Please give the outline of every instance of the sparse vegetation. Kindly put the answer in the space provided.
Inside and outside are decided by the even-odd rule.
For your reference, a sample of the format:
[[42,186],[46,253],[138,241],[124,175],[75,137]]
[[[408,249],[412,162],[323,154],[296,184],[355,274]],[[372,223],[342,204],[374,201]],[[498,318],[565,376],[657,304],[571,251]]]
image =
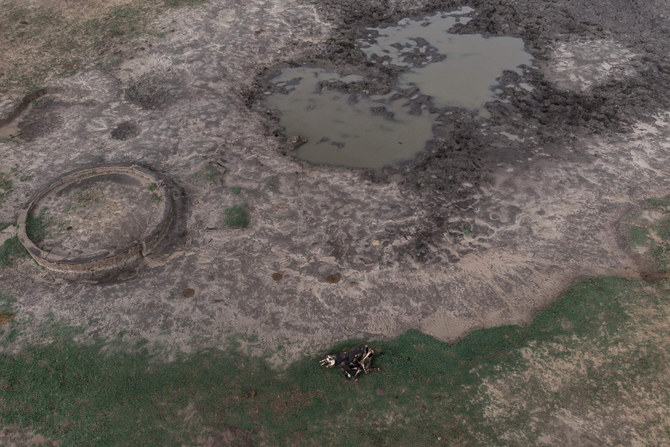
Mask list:
[[196,173],[192,175],[192,179],[194,182],[207,187],[214,185],[221,181],[222,173],[214,166],[210,163],[207,163]]
[[88,187],[77,193],[73,198],[72,202],[67,205],[66,209],[69,211],[73,210],[77,210],[89,207],[93,204],[102,202],[104,198],[104,193],[100,188],[93,186],[95,187]]
[[[320,368],[317,361],[324,353],[298,361],[281,373],[271,368],[263,358],[252,357],[233,344],[222,350],[208,350],[181,356],[170,362],[160,361],[138,343],[121,338],[110,344],[97,340],[87,344],[74,341],[79,331],[51,322],[42,329],[47,343],[38,343],[13,356],[0,356],[0,417],[3,423],[32,427],[66,445],[188,445],[224,428],[237,437],[234,442],[255,441],[270,445],[352,445],[359,444],[431,446],[438,445],[537,445],[540,435],[552,445],[561,445],[561,429],[574,430],[589,439],[612,439],[614,444],[630,444],[635,438],[658,444],[667,434],[670,411],[670,392],[664,384],[670,368],[670,337],[667,319],[669,282],[654,288],[615,277],[576,283],[565,296],[535,318],[528,327],[507,326],[475,331],[453,346],[411,330],[397,339],[371,343],[378,354],[374,364],[382,369],[361,378],[358,383],[343,379],[338,371]],[[578,427],[565,427],[567,417],[585,421]],[[354,346],[354,341],[334,347],[333,351]],[[259,342],[249,338],[246,347]],[[596,423],[608,419],[612,424]]]
[[48,235],[49,230],[54,224],[54,219],[48,214],[43,207],[38,214],[29,213],[26,220],[26,234],[33,242],[37,244],[43,241]]
[[249,224],[249,217],[248,210],[246,205],[235,205],[224,210],[223,224],[224,228],[239,229],[247,228]]
[[660,272],[670,272],[670,200],[666,199],[648,199],[641,212],[631,217],[628,223],[629,243],[632,249],[641,256],[650,260]]
[[137,51],[137,41],[147,42],[166,33],[162,30],[151,29],[149,25],[152,18],[169,8],[198,5],[205,2],[201,0],[131,0],[121,5],[110,5],[100,0],[89,1],[79,6],[75,15],[71,12],[72,5],[60,2],[39,2],[29,5],[15,0],[3,3],[0,9],[0,39],[5,44],[0,47],[0,91],[14,90],[26,90],[36,85],[42,85],[49,75],[67,75],[88,67],[107,68],[120,62],[124,53],[130,51]]
[[28,253],[20,242],[17,236],[14,236],[4,241],[2,245],[0,245],[0,269],[2,269],[11,266],[15,260],[28,256]]
[[649,230],[646,228],[635,226],[629,226],[629,239],[631,246],[635,247],[643,245],[648,242]]
[[163,198],[161,195],[156,192],[158,189],[158,184],[157,184],[153,182],[149,184],[148,184],[146,188],[151,194],[152,197],[151,197],[154,202],[158,202],[158,203],[162,202]]
[[231,193],[234,195],[240,195],[242,190],[242,188],[238,186],[234,186],[236,187],[231,187]]
[[9,195],[13,190],[13,183],[10,177],[7,173],[0,172],[0,203],[2,203],[8,194]]
[[652,207],[660,208],[658,207],[670,207],[670,199],[666,199],[650,198],[652,199],[647,199],[646,203]]

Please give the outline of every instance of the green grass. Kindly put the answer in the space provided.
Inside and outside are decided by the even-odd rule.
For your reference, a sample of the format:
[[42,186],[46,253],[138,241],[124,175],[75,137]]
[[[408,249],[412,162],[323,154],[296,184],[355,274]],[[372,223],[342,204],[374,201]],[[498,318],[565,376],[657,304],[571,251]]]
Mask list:
[[15,260],[28,256],[28,253],[20,242],[17,236],[13,236],[5,241],[0,247],[0,270],[7,267],[11,266]]
[[227,228],[236,229],[240,229],[247,228],[249,224],[249,217],[248,210],[246,205],[235,205],[224,210],[223,223],[223,227]]
[[42,208],[39,214],[29,213],[26,220],[26,233],[29,239],[30,239],[35,243],[40,243],[48,236],[50,228],[53,227],[55,222],[53,218]]
[[151,194],[152,201],[157,202],[162,202],[163,198],[162,196],[155,192],[158,188],[158,184],[152,182],[152,183],[148,184],[146,188]]
[[0,293],[0,312],[6,313],[10,313],[14,312],[14,306],[16,302],[16,299],[5,294]]
[[647,228],[637,226],[629,226],[629,242],[632,247],[640,246],[644,245],[648,243],[649,231]]
[[[46,342],[30,346],[18,355],[0,355],[0,418],[3,423],[29,427],[50,438],[62,440],[64,446],[161,445],[194,445],[197,434],[229,426],[266,445],[536,445],[538,433],[528,427],[530,409],[508,415],[504,427],[492,423],[484,412],[491,399],[482,391],[486,382],[528,369],[522,349],[540,350],[558,344],[564,347],[550,354],[559,359],[568,352],[581,352],[583,342],[600,351],[625,340],[634,314],[631,305],[659,306],[659,297],[645,292],[640,284],[613,277],[576,283],[565,296],[535,318],[528,327],[507,326],[474,331],[452,347],[413,330],[395,339],[370,343],[378,354],[374,364],[382,369],[354,382],[343,379],[338,371],[318,367],[318,360],[324,353],[295,362],[282,372],[274,371],[264,359],[238,352],[233,345],[221,350],[213,349],[177,357],[173,362],[162,362],[139,345],[120,339],[111,344],[96,340],[86,344],[74,341],[75,331],[56,324],[43,329]],[[617,383],[626,383],[629,374],[652,386],[661,379],[669,346],[647,346],[643,340],[632,361],[615,356],[611,360],[616,365],[592,366],[588,375],[575,381],[572,392],[546,396],[547,405],[564,405],[597,401],[599,394],[593,391],[591,383],[607,398],[616,399]],[[518,392],[530,402],[544,390],[538,384],[520,382]],[[524,430],[524,441],[516,444],[505,439],[502,434],[511,429]],[[197,417],[185,422],[181,412],[190,405]],[[336,346],[333,350],[355,346],[356,340]]]
[[2,203],[7,196],[13,191],[13,183],[11,179],[7,173],[0,172],[0,203]]
[[241,194],[242,190],[242,188],[238,186],[233,186],[235,187],[231,187],[231,192],[233,195],[237,195],[237,196]]

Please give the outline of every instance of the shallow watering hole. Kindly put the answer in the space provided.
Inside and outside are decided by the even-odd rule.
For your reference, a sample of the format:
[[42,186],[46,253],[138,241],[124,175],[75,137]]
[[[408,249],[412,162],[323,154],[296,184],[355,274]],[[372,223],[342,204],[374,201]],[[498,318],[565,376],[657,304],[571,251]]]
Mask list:
[[318,164],[377,169],[416,157],[432,138],[432,128],[438,111],[448,108],[460,108],[485,118],[489,116],[484,104],[497,99],[494,89],[502,73],[507,69],[522,74],[524,67],[532,65],[532,56],[524,50],[523,40],[511,37],[485,37],[475,34],[457,34],[452,31],[457,23],[468,23],[474,10],[465,6],[456,11],[442,13],[416,20],[403,19],[395,27],[369,28],[367,38],[358,41],[359,47],[373,65],[398,67],[402,70],[388,94],[346,93],[342,87],[365,80],[359,75],[344,76],[336,72],[318,67],[285,68],[271,81],[276,90],[265,98],[265,106],[276,112],[287,136],[303,135],[308,140],[295,151],[296,158]]

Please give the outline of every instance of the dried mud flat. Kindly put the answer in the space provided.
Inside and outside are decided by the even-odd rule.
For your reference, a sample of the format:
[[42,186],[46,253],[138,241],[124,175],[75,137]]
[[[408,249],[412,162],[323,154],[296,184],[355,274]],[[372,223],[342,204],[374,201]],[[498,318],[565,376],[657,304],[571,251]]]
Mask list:
[[[516,0],[459,2],[411,1],[360,2],[348,1],[214,1],[201,8],[172,11],[158,20],[175,31],[148,50],[140,51],[110,72],[93,71],[48,81],[47,92],[16,125],[20,141],[0,139],[3,173],[14,167],[22,178],[2,202],[0,221],[13,221],[32,194],[66,171],[104,164],[138,163],[174,180],[180,205],[178,223],[161,253],[147,259],[147,266],[117,281],[102,283],[65,281],[27,261],[0,272],[0,288],[17,298],[18,316],[41,321],[51,313],[96,335],[114,337],[120,330],[183,351],[222,344],[232,334],[257,335],[259,348],[281,360],[299,357],[307,347],[324,347],[349,338],[393,336],[414,327],[443,340],[455,340],[473,328],[526,322],[580,276],[611,274],[637,279],[643,273],[616,231],[618,220],[648,197],[667,197],[670,183],[670,41],[670,3],[658,0],[631,8],[617,0],[591,2]],[[466,5],[475,8],[474,18],[457,32],[522,37],[536,62],[523,76],[509,72],[502,78],[500,101],[489,104],[490,119],[478,119],[458,109],[441,113],[429,150],[412,163],[380,173],[313,166],[291,158],[288,142],[261,103],[268,77],[282,67],[302,62],[363,76],[379,91],[390,85],[397,72],[368,64],[354,43],[368,28]],[[251,224],[245,229],[222,229],[223,210],[235,205],[247,206]],[[0,100],[0,120],[9,120],[24,97],[10,94]]]

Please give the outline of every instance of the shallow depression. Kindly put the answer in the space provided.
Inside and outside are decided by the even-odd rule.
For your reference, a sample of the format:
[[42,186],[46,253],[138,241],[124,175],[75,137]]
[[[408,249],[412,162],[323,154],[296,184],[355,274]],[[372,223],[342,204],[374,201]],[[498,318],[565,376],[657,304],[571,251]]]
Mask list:
[[403,19],[396,27],[370,28],[366,39],[357,42],[372,64],[393,65],[404,69],[388,94],[373,96],[362,93],[344,93],[341,86],[365,80],[359,75],[344,76],[332,71],[316,67],[285,68],[272,81],[277,90],[266,98],[266,106],[276,111],[288,137],[303,136],[308,140],[296,150],[295,157],[317,164],[377,169],[413,158],[424,149],[431,138],[435,115],[429,112],[430,108],[415,101],[421,96],[429,97],[429,103],[438,109],[453,107],[462,108],[484,117],[489,117],[484,104],[497,99],[493,90],[505,69],[522,73],[523,67],[532,64],[532,56],[524,51],[524,42],[519,38],[453,34],[451,30],[458,23],[466,24],[473,11],[466,7],[449,13],[440,13],[418,20]]
[[63,189],[47,196],[36,204],[33,218],[37,220],[41,240],[34,241],[40,248],[55,254],[68,257],[102,255],[117,251],[145,238],[159,222],[162,216],[160,211],[163,198],[158,194],[157,185],[143,182],[135,178],[119,174],[109,174],[69,185]]

